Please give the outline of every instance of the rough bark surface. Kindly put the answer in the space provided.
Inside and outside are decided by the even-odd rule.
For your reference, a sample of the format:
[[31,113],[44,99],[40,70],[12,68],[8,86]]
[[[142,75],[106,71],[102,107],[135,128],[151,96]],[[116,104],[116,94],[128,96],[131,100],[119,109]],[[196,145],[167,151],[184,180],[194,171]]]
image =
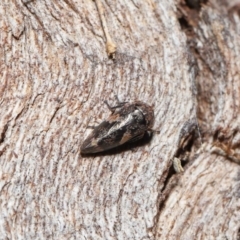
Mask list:
[[[0,239],[201,239],[240,239],[240,128],[240,23],[238,1],[223,2],[220,7],[216,1],[192,5],[187,1],[102,1],[110,34],[117,45],[116,60],[108,59],[105,47],[105,37],[94,1],[53,0],[31,1],[22,0],[10,1],[5,0],[0,2],[0,139]],[[154,129],[159,131],[149,142],[94,156],[84,157],[80,155],[80,145],[89,132],[88,126],[100,121],[111,114],[101,100],[108,100],[113,105],[115,93],[124,101],[141,100],[154,106],[155,112]],[[182,157],[188,150],[190,154],[183,173],[175,174],[171,166],[173,157]]]

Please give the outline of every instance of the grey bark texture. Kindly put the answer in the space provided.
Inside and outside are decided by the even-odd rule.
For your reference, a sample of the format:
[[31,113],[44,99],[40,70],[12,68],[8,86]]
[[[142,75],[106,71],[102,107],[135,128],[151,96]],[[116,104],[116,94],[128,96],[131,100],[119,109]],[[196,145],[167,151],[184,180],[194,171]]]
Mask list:
[[[109,33],[118,48],[114,60],[109,58],[106,51],[106,40],[95,1],[52,0],[18,0],[12,1],[2,0],[0,4],[0,191],[0,239],[142,239],[176,239],[240,239],[240,29],[239,1],[213,1],[208,2],[163,0],[117,1],[102,0]],[[90,131],[86,126],[98,123],[110,115],[102,100],[108,100],[113,106],[115,93],[123,101],[140,100],[154,106],[155,118],[154,130],[158,131],[149,142],[89,157],[80,155],[81,144]],[[173,158],[188,159],[183,165],[184,173],[174,173],[172,166]]]

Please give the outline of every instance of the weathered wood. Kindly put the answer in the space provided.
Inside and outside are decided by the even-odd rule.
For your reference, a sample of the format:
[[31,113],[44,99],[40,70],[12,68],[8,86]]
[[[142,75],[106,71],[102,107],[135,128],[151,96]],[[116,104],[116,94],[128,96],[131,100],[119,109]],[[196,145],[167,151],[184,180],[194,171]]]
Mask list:
[[[0,91],[0,193],[0,239],[188,239],[239,239],[240,219],[239,181],[240,165],[230,160],[238,160],[239,136],[240,67],[238,59],[240,48],[239,16],[235,11],[227,12],[227,7],[217,8],[210,4],[196,11],[197,17],[192,21],[185,5],[181,10],[185,21],[188,25],[188,34],[178,20],[179,14],[175,1],[102,1],[110,34],[117,46],[116,60],[109,59],[105,47],[105,37],[95,2],[61,1],[20,1],[10,2],[5,0],[0,3],[0,57],[1,78]],[[111,114],[101,101],[106,100],[113,103],[115,93],[124,101],[140,100],[155,106],[155,122],[154,129],[159,131],[149,143],[90,157],[81,157],[80,146],[89,131],[88,124],[92,125]],[[185,171],[181,174],[174,174],[171,167],[173,157],[180,156],[186,149],[191,151],[189,161],[184,167]],[[197,121],[201,131],[201,138],[191,138],[194,128],[197,132]]]

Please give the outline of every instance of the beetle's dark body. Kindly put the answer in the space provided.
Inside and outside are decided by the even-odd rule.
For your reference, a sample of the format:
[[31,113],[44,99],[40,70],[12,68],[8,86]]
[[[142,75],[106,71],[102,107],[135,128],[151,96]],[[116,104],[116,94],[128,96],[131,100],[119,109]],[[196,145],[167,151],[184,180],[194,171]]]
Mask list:
[[110,109],[112,113],[108,119],[102,122],[99,126],[95,127],[91,134],[87,138],[83,143],[81,147],[81,152],[84,154],[88,154],[100,152],[108,150],[114,148],[123,144],[129,142],[135,141],[142,138],[147,131],[151,131],[153,125],[154,117],[154,113],[152,107],[140,101],[138,101],[131,103],[126,102],[124,103],[120,103],[120,105],[112,108],[107,104]]

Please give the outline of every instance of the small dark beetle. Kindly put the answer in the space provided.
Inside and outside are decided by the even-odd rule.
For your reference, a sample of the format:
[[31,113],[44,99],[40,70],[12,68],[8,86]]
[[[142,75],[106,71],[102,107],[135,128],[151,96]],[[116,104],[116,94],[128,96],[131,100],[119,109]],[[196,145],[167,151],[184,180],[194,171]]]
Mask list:
[[127,142],[133,142],[143,138],[144,134],[149,131],[151,132],[151,129],[153,125],[154,117],[154,113],[152,107],[140,101],[136,101],[132,103],[124,102],[119,102],[117,96],[118,105],[111,108],[106,100],[105,103],[112,113],[109,118],[102,122],[101,124],[94,128],[90,135],[86,138],[81,147],[81,153],[86,154],[90,154],[105,151],[114,148],[123,144]]

